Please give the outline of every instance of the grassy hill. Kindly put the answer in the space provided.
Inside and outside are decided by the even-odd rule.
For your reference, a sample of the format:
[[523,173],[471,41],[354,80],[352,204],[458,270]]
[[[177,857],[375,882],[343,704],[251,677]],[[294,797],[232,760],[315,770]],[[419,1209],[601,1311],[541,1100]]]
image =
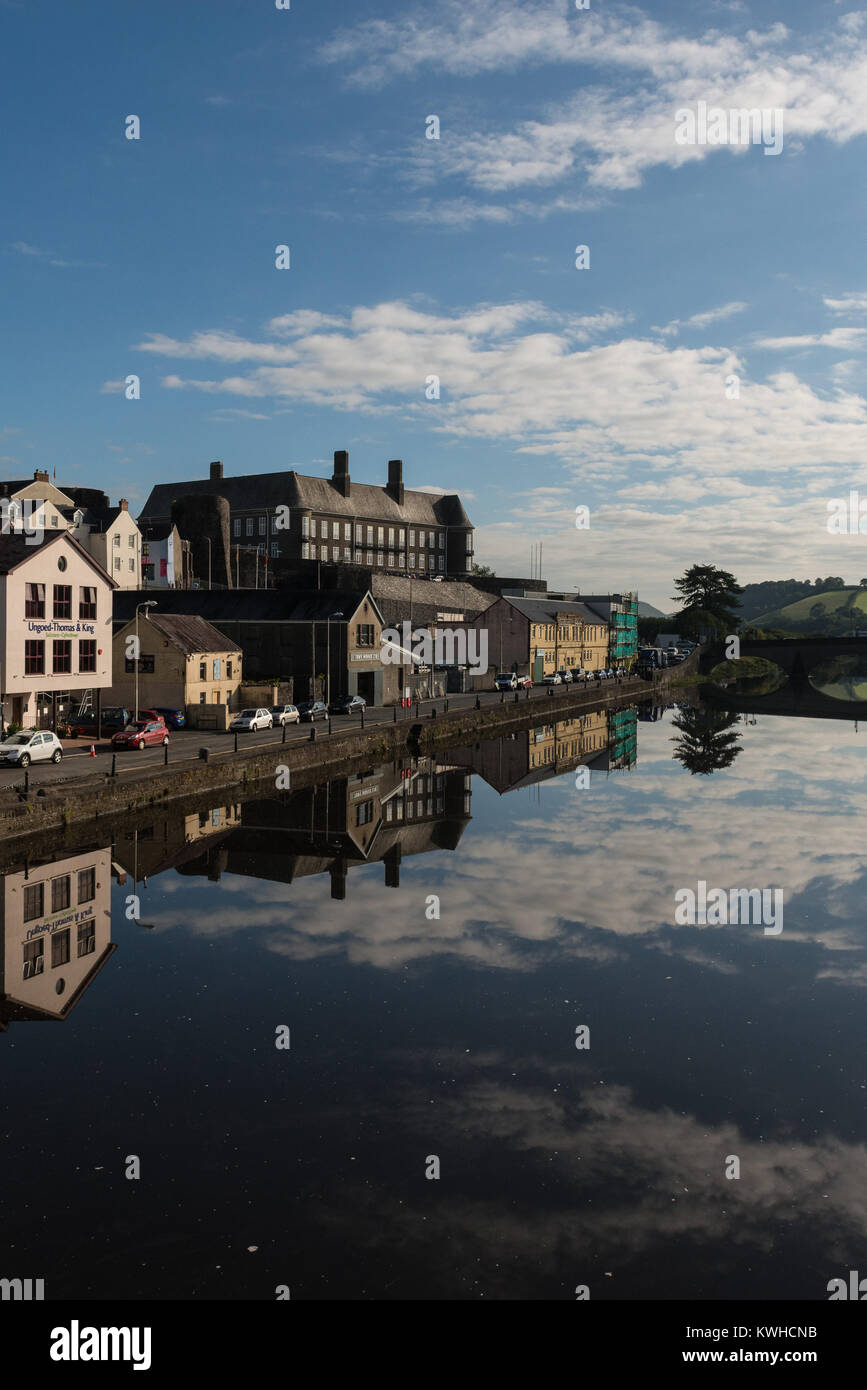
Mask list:
[[753,620],[756,626],[805,633],[810,632],[831,635],[842,635],[853,629],[867,630],[867,589],[855,587],[828,591],[810,596],[763,614]]

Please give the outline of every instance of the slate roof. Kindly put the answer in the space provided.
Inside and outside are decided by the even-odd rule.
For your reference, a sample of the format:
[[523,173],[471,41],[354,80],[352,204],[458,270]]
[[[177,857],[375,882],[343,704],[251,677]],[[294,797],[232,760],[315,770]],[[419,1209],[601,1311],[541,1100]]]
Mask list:
[[578,618],[589,624],[597,626],[604,624],[605,620],[602,615],[581,602],[551,599],[527,599],[505,596],[504,600],[532,622],[541,623],[554,623],[558,614],[567,614]]
[[[133,590],[118,590],[114,596],[113,620],[116,628],[134,617],[135,606],[143,601],[143,596],[154,598],[159,607],[151,611],[153,623],[158,614],[197,615],[219,628],[220,622],[316,621],[325,622],[331,614],[340,611],[349,619],[365,597],[365,591],[319,590],[306,591],[250,589],[228,590],[177,590],[149,589],[145,591]],[[370,600],[379,613],[378,606],[370,594]]]
[[241,647],[208,621],[196,614],[184,613],[168,614],[150,610],[149,617],[141,617],[139,629],[141,634],[147,621],[184,654],[232,651],[241,651]]
[[155,485],[140,515],[140,522],[170,518],[172,501],[184,496],[223,496],[233,510],[273,509],[281,505],[347,518],[366,517],[393,524],[472,526],[457,494],[443,496],[405,488],[403,506],[399,505],[385,487],[352,481],[349,498],[344,497],[328,478],[303,475],[291,470],[214,479],[182,481]]

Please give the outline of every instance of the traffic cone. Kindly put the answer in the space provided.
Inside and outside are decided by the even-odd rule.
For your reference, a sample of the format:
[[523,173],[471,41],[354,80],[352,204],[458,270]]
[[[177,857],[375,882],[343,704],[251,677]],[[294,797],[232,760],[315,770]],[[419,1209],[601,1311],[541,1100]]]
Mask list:
[[94,743],[90,745],[89,756],[95,759],[96,755]]

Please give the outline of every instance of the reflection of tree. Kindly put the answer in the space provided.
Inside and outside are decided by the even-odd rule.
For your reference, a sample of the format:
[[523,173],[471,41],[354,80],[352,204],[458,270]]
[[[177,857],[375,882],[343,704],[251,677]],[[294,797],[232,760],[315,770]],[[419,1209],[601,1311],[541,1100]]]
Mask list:
[[674,756],[693,774],[707,775],[730,766],[741,751],[740,736],[732,730],[737,723],[738,716],[724,711],[691,707],[681,710],[673,721],[674,727],[681,731],[681,737],[672,741],[675,745]]

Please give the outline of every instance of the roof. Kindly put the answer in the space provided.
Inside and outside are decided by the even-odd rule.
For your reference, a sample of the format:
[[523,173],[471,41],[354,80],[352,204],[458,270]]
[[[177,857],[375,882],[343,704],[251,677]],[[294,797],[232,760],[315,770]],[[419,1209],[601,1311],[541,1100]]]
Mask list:
[[12,480],[0,482],[0,495],[10,497],[21,496],[36,500],[48,500],[58,505],[68,505],[72,500],[69,496],[55,485],[47,481],[31,477],[25,480]]
[[186,655],[211,652],[241,651],[240,646],[201,616],[188,613],[159,613],[151,609],[146,620],[176,647]]
[[62,530],[45,532],[41,541],[32,537],[28,539],[26,534],[0,534],[0,574],[9,574],[22,564],[33,558],[34,554],[53,544],[65,542],[74,548],[98,574],[102,579],[114,589],[118,587],[113,579],[69,532]]
[[472,526],[457,494],[441,495],[404,488],[404,505],[399,505],[383,485],[373,485],[351,481],[350,497],[344,497],[328,478],[303,475],[289,471],[167,483],[154,486],[140,515],[140,521],[165,520],[171,516],[172,502],[185,496],[223,496],[234,510],[273,509],[281,505],[347,518],[367,517],[398,524]]
[[79,505],[58,507],[63,516],[71,523],[76,512],[80,511],[84,523],[93,529],[105,532],[109,530],[118,517],[125,514],[135,523],[131,515],[126,509],[118,507],[97,508]]
[[581,602],[551,599],[524,599],[511,597],[503,595],[503,600],[532,622],[554,622],[558,613],[576,617],[589,624],[598,625],[605,621],[602,615]]
[[330,616],[339,611],[349,620],[366,596],[372,602],[377,615],[381,619],[379,607],[368,591],[318,590],[305,591],[252,589],[214,590],[147,589],[149,590],[119,590],[114,597],[114,623],[119,625],[134,617],[135,607],[146,597],[154,596],[159,610],[152,610],[152,623],[156,614],[196,615],[218,626],[221,622],[327,621]]

